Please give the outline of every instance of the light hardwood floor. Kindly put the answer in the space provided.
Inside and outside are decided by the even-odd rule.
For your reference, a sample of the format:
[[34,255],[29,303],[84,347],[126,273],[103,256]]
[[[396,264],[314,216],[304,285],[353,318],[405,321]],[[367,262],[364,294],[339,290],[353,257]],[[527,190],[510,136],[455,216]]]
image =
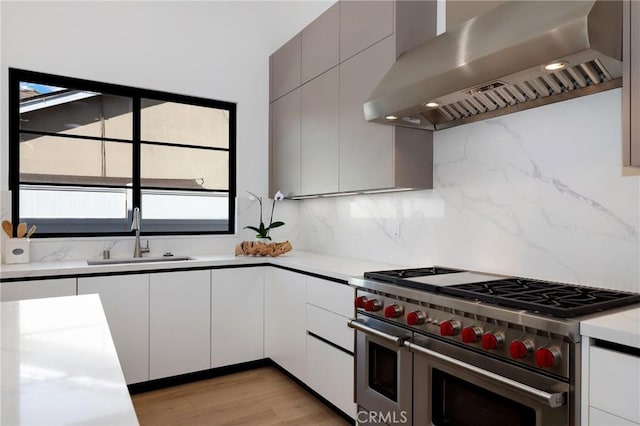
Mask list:
[[343,426],[349,424],[274,367],[265,367],[192,383],[138,394],[131,397],[141,426],[184,425],[323,425]]

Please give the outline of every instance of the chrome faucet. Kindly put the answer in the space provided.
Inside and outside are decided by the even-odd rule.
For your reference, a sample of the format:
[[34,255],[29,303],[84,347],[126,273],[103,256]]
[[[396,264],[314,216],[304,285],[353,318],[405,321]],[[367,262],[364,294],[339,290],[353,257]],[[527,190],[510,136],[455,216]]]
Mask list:
[[141,221],[140,214],[140,208],[136,207],[133,212],[131,230],[135,230],[135,244],[133,256],[134,258],[138,258],[142,257],[142,253],[147,253],[150,251],[149,246],[149,242],[147,239],[146,247],[141,247],[140,238]]

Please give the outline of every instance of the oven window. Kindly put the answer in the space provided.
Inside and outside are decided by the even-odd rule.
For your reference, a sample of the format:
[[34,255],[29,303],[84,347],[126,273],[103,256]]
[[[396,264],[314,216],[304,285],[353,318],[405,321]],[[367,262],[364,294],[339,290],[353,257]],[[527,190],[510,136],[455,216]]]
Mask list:
[[384,347],[373,342],[369,341],[369,354],[368,371],[369,387],[397,403],[398,390],[397,389],[397,352]]
[[433,376],[433,423],[437,426],[484,426],[489,425],[512,426],[535,426],[535,410],[531,408],[433,368],[432,372]]

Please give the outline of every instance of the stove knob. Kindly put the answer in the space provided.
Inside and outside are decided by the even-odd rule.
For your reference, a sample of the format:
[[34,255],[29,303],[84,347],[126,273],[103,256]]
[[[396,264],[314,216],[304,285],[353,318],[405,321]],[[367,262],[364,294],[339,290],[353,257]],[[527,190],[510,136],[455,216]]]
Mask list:
[[368,299],[364,296],[360,296],[355,298],[355,308],[359,308],[362,309],[365,307],[365,303]]
[[396,304],[392,304],[392,305],[387,306],[384,311],[384,314],[386,318],[396,318],[400,317],[403,313],[403,308]]
[[459,322],[455,320],[448,320],[441,323],[440,324],[440,334],[443,336],[452,336],[457,335],[460,331],[461,326]]
[[483,332],[482,328],[475,326],[465,327],[462,331],[462,341],[465,343],[474,343],[478,341],[482,338]]
[[482,345],[483,349],[491,350],[500,348],[504,342],[504,335],[498,332],[494,333],[495,332],[487,332],[482,338]]
[[406,317],[407,324],[412,326],[419,325],[423,324],[426,320],[426,316],[423,312],[419,311],[413,311],[409,313],[408,313]]
[[561,359],[561,355],[560,351],[557,347],[553,346],[548,346],[546,347],[538,348],[535,353],[535,357],[536,363],[539,367],[549,368],[555,367],[559,363]]
[[370,299],[372,300],[367,300],[364,304],[364,309],[367,311],[371,312],[380,310],[382,308],[382,304],[379,300],[375,299]]
[[517,340],[512,341],[509,348],[510,352],[511,358],[516,359],[522,359],[526,358],[529,354],[533,352],[534,348],[534,345],[532,341],[527,339],[521,341]]

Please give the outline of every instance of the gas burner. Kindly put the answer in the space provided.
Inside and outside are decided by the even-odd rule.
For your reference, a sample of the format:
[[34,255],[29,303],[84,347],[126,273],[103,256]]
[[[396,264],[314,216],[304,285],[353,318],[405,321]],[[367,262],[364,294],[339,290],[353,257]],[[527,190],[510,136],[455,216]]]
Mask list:
[[434,266],[432,267],[428,267],[392,270],[381,271],[365,272],[364,277],[370,279],[374,279],[382,281],[396,283],[405,279],[424,276],[447,274],[451,273],[464,272],[464,270]]
[[508,279],[499,281],[456,285],[442,288],[442,293],[474,299],[508,307],[518,308],[562,318],[569,318],[635,303],[640,301],[640,294],[621,292],[549,282],[520,279]]

